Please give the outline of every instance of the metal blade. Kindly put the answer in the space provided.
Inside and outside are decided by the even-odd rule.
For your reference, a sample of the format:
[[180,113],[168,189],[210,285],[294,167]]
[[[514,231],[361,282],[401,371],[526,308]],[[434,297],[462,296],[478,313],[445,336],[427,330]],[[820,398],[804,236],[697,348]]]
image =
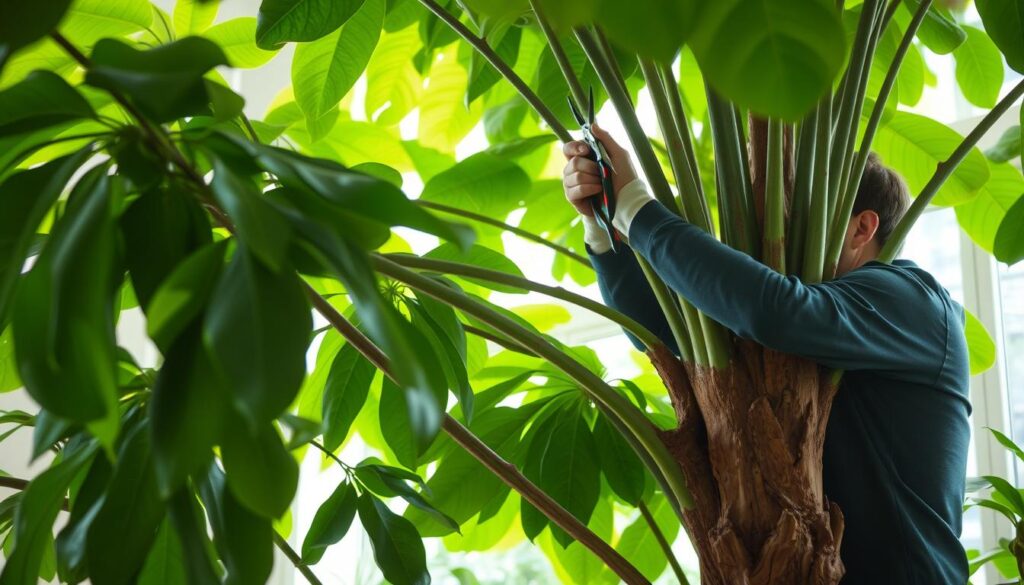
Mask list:
[[594,124],[595,118],[595,109],[593,88],[594,87],[590,86],[589,91],[588,120],[589,124]]
[[570,95],[567,95],[567,101],[570,107],[571,112],[577,123],[581,128],[585,126],[586,122],[583,117],[574,101]]

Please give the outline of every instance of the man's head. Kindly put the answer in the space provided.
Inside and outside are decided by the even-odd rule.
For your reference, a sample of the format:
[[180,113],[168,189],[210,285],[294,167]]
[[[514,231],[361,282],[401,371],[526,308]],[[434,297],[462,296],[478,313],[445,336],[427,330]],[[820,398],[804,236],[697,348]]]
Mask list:
[[909,193],[905,182],[896,172],[882,164],[880,159],[873,151],[869,155],[856,197],[837,269],[838,277],[876,258],[909,206]]

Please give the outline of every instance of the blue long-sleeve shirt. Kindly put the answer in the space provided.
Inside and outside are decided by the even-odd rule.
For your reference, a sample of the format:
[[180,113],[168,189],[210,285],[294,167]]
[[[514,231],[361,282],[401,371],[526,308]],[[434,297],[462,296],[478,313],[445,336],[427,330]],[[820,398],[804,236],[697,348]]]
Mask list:
[[[784,276],[678,218],[655,201],[644,205],[631,222],[628,233],[632,250],[646,258],[665,283],[703,312],[737,334],[778,351],[803,356],[845,372],[828,422],[823,458],[825,493],[842,508],[846,524],[840,553],[847,570],[842,584],[964,584],[967,579],[967,560],[959,540],[969,437],[969,369],[962,310],[930,274],[908,261],[898,260],[889,265],[873,261],[830,282],[808,285],[793,277]],[[675,349],[669,328],[631,250],[625,248],[618,253],[591,254],[605,303],[639,321]]]

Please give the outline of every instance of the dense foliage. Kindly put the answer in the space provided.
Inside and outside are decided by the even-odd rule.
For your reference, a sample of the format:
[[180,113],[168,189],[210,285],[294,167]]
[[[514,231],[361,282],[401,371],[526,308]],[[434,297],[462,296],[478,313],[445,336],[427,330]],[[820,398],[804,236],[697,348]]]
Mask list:
[[[671,563],[677,579],[686,579],[669,550],[693,504],[687,478],[658,435],[678,424],[655,369],[637,352],[638,377],[606,383],[600,356],[587,347],[567,346],[547,333],[569,317],[562,304],[499,307],[490,294],[535,292],[599,313],[634,334],[654,356],[664,343],[634,321],[568,290],[532,282],[504,253],[504,234],[532,241],[554,279],[588,286],[596,278],[583,253],[581,225],[562,197],[558,145],[572,119],[565,98],[593,85],[600,105],[611,100],[657,197],[732,246],[810,282],[830,278],[866,145],[902,173],[918,199],[893,248],[926,205],[954,206],[960,225],[979,245],[1008,263],[1024,259],[1024,179],[1015,164],[1022,148],[1018,126],[984,154],[956,132],[910,110],[934,79],[924,54],[953,55],[958,83],[967,101],[1001,114],[1020,96],[1020,85],[1001,98],[1004,66],[1024,71],[1024,34],[1017,2],[976,1],[986,30],[957,23],[958,14],[919,0],[848,2],[841,11],[829,0],[724,1],[264,0],[253,16],[217,21],[218,3],[179,0],[171,15],[143,0],[43,0],[0,7],[0,391],[25,387],[40,411],[3,413],[0,424],[33,428],[33,458],[52,452],[55,463],[31,482],[5,477],[0,485],[24,489],[0,503],[4,585],[54,578],[97,583],[258,583],[269,577],[275,544],[306,574],[357,524],[366,533],[382,576],[395,585],[430,582],[422,538],[441,537],[450,550],[482,550],[525,536],[540,546],[563,581],[592,583],[655,580]],[[733,349],[731,333],[664,291],[686,367],[727,368]],[[227,67],[258,68],[292,42],[291,82],[261,119],[250,119],[222,76]],[[344,474],[292,551],[287,542],[300,461],[314,449]],[[120,314],[138,307],[162,360],[140,366],[115,335]],[[744,144],[756,132],[747,115],[767,120],[767,189],[754,193]],[[967,327],[974,372],[990,366],[995,348],[972,316]],[[640,127],[632,104],[652,97],[660,132]],[[356,434],[378,456],[350,462],[338,455]],[[460,157],[455,148],[476,128],[488,148]],[[785,149],[796,156],[795,192],[783,184]],[[412,254],[411,238],[437,240],[429,253]],[[424,185],[416,200],[401,190],[409,178]],[[834,173],[814,175],[809,152]],[[52,526],[63,508],[68,520],[55,537]]]

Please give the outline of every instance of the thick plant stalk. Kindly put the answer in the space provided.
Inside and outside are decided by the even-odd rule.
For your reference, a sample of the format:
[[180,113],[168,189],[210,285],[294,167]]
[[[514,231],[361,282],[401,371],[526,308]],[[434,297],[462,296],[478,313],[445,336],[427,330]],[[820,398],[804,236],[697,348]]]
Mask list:
[[707,91],[708,97],[708,110],[715,151],[716,171],[719,189],[718,198],[722,238],[726,243],[754,257],[759,257],[759,240],[757,234],[752,190],[746,166],[746,149],[738,132],[735,108],[709,87]]
[[560,42],[557,35],[550,24],[540,5],[540,0],[530,0],[530,5],[535,14],[538,23],[548,43],[554,57],[567,83],[572,97],[580,111],[584,111],[589,97],[584,91]]
[[651,286],[653,292],[665,316],[684,362],[691,363],[707,363],[707,353],[701,337],[691,335],[689,325],[691,319],[687,319],[685,312],[677,302],[677,298],[664,283],[646,260],[638,254],[636,258],[641,269]]
[[[681,192],[680,197],[691,197],[699,203],[700,213],[688,213],[691,221],[706,231],[714,235],[710,212],[706,197],[701,180],[688,121],[676,79],[669,64],[660,64],[658,68],[661,78],[663,88],[669,99],[669,104],[674,124],[682,146],[684,159],[688,168],[689,181],[692,185],[693,191],[689,194]],[[684,207],[688,209],[686,199],[683,199]]]
[[810,203],[815,161],[816,111],[812,111],[800,124],[796,160],[796,168],[792,206],[786,240],[788,273],[799,274],[804,254],[804,247],[806,240],[807,216],[810,211]]
[[763,235],[763,256],[765,264],[783,274],[786,272],[785,259],[785,193],[783,161],[784,157],[784,126],[781,120],[773,118],[768,121],[766,184],[765,199],[765,215]]
[[378,256],[372,259],[376,270],[388,277],[403,283],[481,320],[516,342],[531,348],[540,356],[575,380],[594,400],[602,405],[624,424],[657,466],[657,471],[663,474],[670,488],[670,500],[674,499],[684,511],[693,507],[693,500],[678,464],[658,437],[654,427],[646,417],[627,400],[612,389],[598,376],[540,336],[533,333],[507,317],[447,286]]
[[576,253],[569,249],[530,232],[487,216],[434,202],[418,199],[413,202],[425,208],[461,217],[496,227],[549,248],[588,267],[592,267],[589,259]]
[[487,44],[485,40],[472,32],[460,21],[433,0],[419,0],[421,4],[443,21],[456,33],[479,52],[501,75],[511,83],[520,94],[548,125],[563,143],[573,140],[566,128],[561,124],[553,113],[512,68],[500,58],[494,50]]
[[650,350],[663,343],[657,336],[635,320],[603,304],[560,287],[546,285],[515,275],[457,262],[428,258],[406,254],[386,254],[386,259],[406,267],[427,270],[469,278],[473,278],[520,288],[540,293],[578,306],[600,315],[617,324],[635,336]]
[[640,501],[638,508],[645,521],[648,525],[658,544],[664,553],[673,572],[677,580],[680,585],[690,585],[686,575],[671,548],[671,544],[667,539],[644,501]]
[[805,283],[816,283],[821,281],[826,242],[826,227],[828,223],[828,193],[831,138],[831,96],[827,95],[820,100],[816,113],[815,154],[813,176],[813,186],[811,190],[809,210],[807,217],[806,237],[804,246],[802,276]]
[[1016,84],[974,128],[947,159],[938,165],[936,171],[896,227],[880,253],[878,260],[887,263],[892,261],[898,253],[911,228],[944,183],[981,138],[995,123],[1024,93],[1024,79]]
[[841,205],[832,222],[824,268],[823,278],[831,278],[835,276],[845,234],[845,227],[849,221],[874,137],[884,112],[886,102],[895,83],[903,60],[933,0],[922,0],[898,47],[879,92],[853,165],[850,177],[841,200]]

